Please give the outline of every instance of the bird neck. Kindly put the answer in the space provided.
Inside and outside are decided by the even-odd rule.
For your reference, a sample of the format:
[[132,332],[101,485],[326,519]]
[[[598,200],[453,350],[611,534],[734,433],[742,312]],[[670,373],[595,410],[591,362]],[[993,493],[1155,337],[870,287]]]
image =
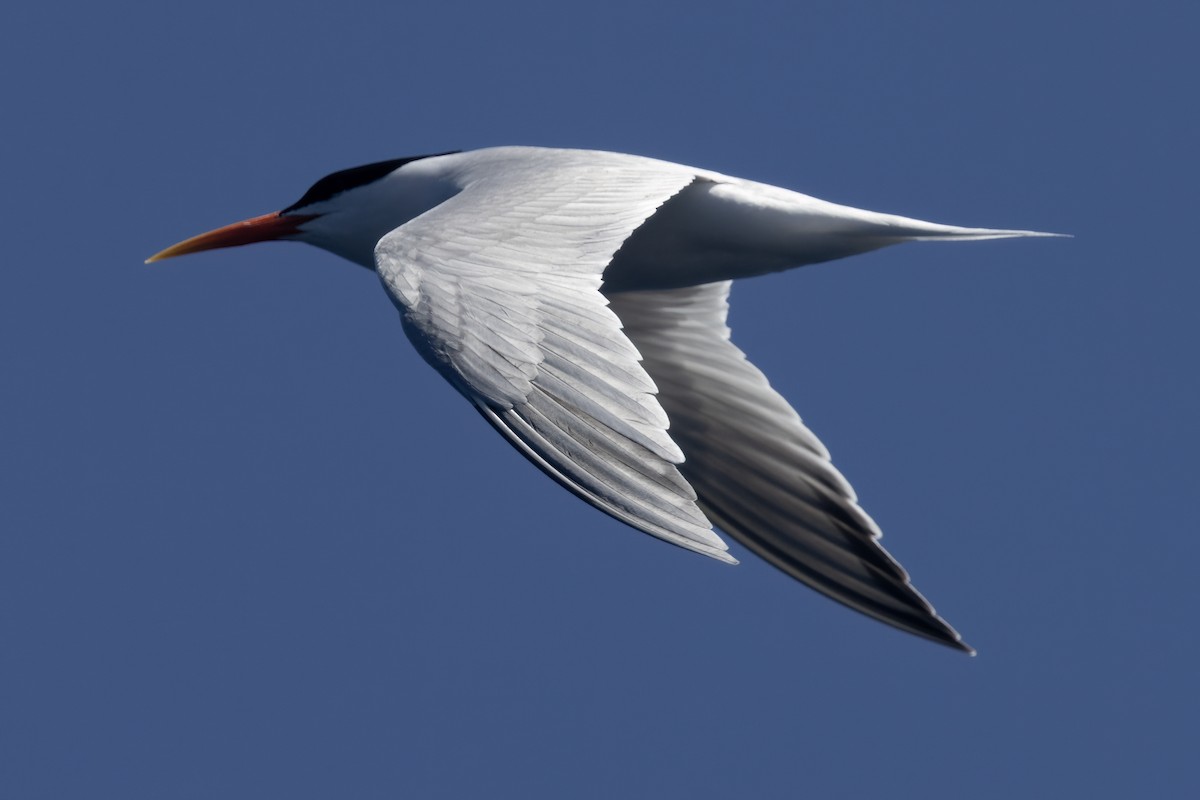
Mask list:
[[299,240],[333,253],[368,269],[375,269],[374,250],[380,239],[400,226],[457,194],[460,188],[440,172],[417,167],[423,162],[413,162],[372,183],[349,190],[329,200],[300,209],[296,213],[314,213],[320,215],[304,225]]

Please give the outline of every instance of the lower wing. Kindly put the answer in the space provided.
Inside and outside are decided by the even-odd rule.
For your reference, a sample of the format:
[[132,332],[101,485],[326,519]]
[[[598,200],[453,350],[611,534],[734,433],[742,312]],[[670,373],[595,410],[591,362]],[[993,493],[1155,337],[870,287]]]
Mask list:
[[905,570],[879,545],[880,530],[858,504],[852,488],[830,462],[829,453],[782,396],[772,389],[764,375],[730,342],[727,321],[729,281],[671,290],[615,293],[609,299],[627,334],[643,356],[643,366],[658,386],[658,398],[670,420],[670,433],[686,457],[679,470],[697,492],[699,506],[718,527],[781,570],[836,601],[903,630],[969,652],[973,652],[912,585]]

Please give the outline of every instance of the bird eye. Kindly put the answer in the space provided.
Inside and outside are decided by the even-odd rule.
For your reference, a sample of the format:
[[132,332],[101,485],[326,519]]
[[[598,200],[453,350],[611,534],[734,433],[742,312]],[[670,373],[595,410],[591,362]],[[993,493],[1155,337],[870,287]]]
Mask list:
[[450,153],[437,153],[377,162],[335,172],[320,179],[307,190],[300,200],[284,209],[282,213],[288,213],[309,205],[327,200],[348,190],[371,183],[393,172],[406,164],[422,159]]

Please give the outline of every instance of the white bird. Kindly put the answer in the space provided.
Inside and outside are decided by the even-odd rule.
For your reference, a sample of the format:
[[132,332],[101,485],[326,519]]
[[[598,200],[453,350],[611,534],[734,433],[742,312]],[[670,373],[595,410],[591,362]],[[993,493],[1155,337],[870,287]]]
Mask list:
[[149,261],[210,249],[278,239],[307,242],[375,271],[400,312],[404,330],[417,349],[514,447],[556,481],[595,507],[643,532],[728,563],[735,563],[713,525],[794,578],[849,607],[908,632],[973,653],[912,585],[906,572],[879,544],[880,533],[820,441],[731,340],[726,321],[730,281],[862,253],[902,242],[976,240],[1055,234],[948,226],[838,205],[785,189],[667,162],[618,153],[526,147],[502,147],[385,161],[324,176],[288,208],[193,237],[155,255]]

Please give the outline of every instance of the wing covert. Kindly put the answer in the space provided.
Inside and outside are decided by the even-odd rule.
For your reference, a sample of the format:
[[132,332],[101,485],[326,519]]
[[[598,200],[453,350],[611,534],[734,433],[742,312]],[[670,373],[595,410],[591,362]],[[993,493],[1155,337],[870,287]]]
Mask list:
[[383,237],[375,249],[376,266],[384,285],[400,309],[410,338],[422,353],[518,450],[559,482],[601,510],[645,532],[725,561],[733,561],[695,502],[695,494],[676,468],[683,455],[666,431],[668,419],[654,395],[655,387],[599,288],[604,268],[632,231],[694,178],[690,172],[672,169],[656,170],[618,157],[581,164],[571,155],[547,155],[536,163],[519,159],[490,162],[485,172],[462,171],[460,193]]

